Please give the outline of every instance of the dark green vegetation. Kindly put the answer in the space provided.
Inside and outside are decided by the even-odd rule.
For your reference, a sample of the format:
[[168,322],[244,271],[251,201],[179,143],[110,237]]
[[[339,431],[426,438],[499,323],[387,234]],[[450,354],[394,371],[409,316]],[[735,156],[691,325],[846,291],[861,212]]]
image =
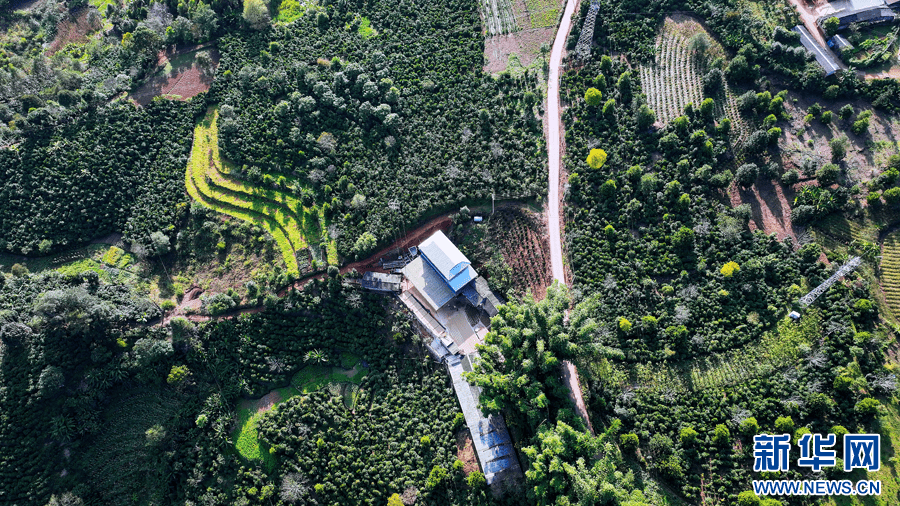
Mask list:
[[[599,57],[563,76],[562,94],[575,99],[565,114],[567,151],[579,153],[566,161],[569,174],[567,248],[575,280],[575,314],[583,313],[597,322],[591,346],[580,346],[570,358],[580,366],[593,426],[616,428],[625,462],[640,466],[688,503],[734,503],[759,475],[752,472],[752,436],[758,433],[834,432],[844,426],[851,432],[879,431],[887,425],[878,419],[897,392],[887,350],[895,339],[878,310],[874,245],[859,242],[823,247],[802,234],[782,241],[747,227],[754,210],[750,205],[733,206],[730,197],[753,188],[761,193],[783,183],[785,192],[802,176],[783,164],[778,145],[786,119],[786,93],[772,92],[773,84],[825,95],[824,100],[864,96],[877,108],[892,110],[897,104],[896,81],[862,81],[849,74],[827,81],[805,56],[795,56],[796,40],[782,29],[760,35],[753,13],[736,9],[726,15],[716,5],[705,20],[726,49],[733,51],[729,60],[710,61],[703,91],[714,100],[724,100],[719,86],[706,86],[708,80],[726,78],[738,91],[737,107],[750,132],[732,131],[732,119],[717,116],[706,103],[685,106],[684,115],[649,129],[642,91],[621,61]],[[859,192],[845,160],[848,140],[835,136],[831,160],[811,161],[799,171],[805,179],[817,178],[819,185],[798,188],[792,209],[779,209],[797,225],[811,224],[832,213],[857,213]],[[871,262],[832,287],[811,309],[798,308],[797,299],[822,281],[850,254],[861,254]],[[641,24],[623,21],[601,36],[601,43],[620,48],[628,29],[640,41]],[[865,135],[871,113],[854,116],[854,108],[848,105],[841,124],[856,135]],[[894,178],[888,170],[869,184],[887,191],[883,199],[889,208]],[[589,87],[598,87],[609,101],[602,106],[591,106],[581,99]],[[607,151],[606,163],[595,169],[583,161],[592,147]],[[811,473],[794,465],[779,478],[810,479]],[[785,318],[793,308],[804,313],[799,323]],[[870,199],[879,217],[880,194]],[[784,504],[800,504],[799,499],[779,498]],[[822,108],[817,105],[812,117],[823,117]],[[832,267],[820,261],[824,251]]]
[[306,15],[294,23],[252,37],[232,35],[219,40],[222,57],[209,99],[222,104],[220,132],[222,152],[240,167],[240,176],[252,183],[279,186],[307,203],[324,206],[342,256],[366,254],[372,245],[357,240],[367,231],[379,241],[391,238],[402,222],[411,223],[434,209],[445,209],[464,200],[489,198],[492,191],[508,195],[538,195],[544,193],[542,130],[533,111],[535,76],[494,78],[480,75],[483,51],[476,6],[468,2],[418,2],[400,7],[400,12],[416,12],[415,16],[398,15],[397,4],[385,1],[369,5],[365,14],[380,34],[368,39],[346,30],[359,16],[352,6],[328,6],[326,15]]
[[153,232],[169,232],[176,224],[178,204],[186,202],[184,191],[184,169],[190,149],[190,135],[193,125],[192,105],[180,102],[157,101],[142,110],[128,104],[119,103],[87,112],[67,125],[42,127],[35,125],[17,149],[0,149],[0,177],[4,182],[0,195],[0,228],[3,232],[2,249],[28,255],[41,255],[114,232],[123,232],[127,240],[153,250],[154,246],[150,237]]
[[[87,504],[252,504],[262,499],[271,504],[384,504],[391,493],[419,494],[419,504],[480,504],[493,502],[481,486],[469,487],[456,467],[453,434],[459,427],[458,408],[447,375],[420,355],[405,357],[389,337],[392,328],[406,328],[381,306],[385,299],[342,287],[340,277],[310,284],[280,300],[270,299],[268,311],[196,327],[182,318],[165,327],[141,325],[159,311],[126,288],[100,282],[90,272],[81,276],[31,275],[7,278],[0,289],[0,371],[4,386],[0,403],[6,422],[0,430],[3,451],[0,472],[4,504],[45,504],[51,494],[73,493]],[[259,442],[269,458],[249,461],[238,455],[232,437],[238,401],[287,386],[295,371],[334,363],[364,368],[343,351],[353,349],[369,368],[350,401],[327,387],[309,394],[300,393],[258,418]]]

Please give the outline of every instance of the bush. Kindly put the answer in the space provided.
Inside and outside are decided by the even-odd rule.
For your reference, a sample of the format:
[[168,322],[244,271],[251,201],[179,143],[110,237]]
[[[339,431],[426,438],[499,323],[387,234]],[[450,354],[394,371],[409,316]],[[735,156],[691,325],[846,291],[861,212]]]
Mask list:
[[835,100],[839,96],[840,92],[840,87],[837,85],[829,85],[823,93],[823,98],[830,100]]
[[594,169],[598,169],[602,167],[605,163],[607,159],[607,154],[603,149],[591,149],[586,161],[590,167]]
[[833,163],[829,163],[820,168],[816,173],[816,177],[821,187],[822,186],[829,186],[836,183],[841,171],[839,167]]
[[829,124],[832,122],[833,116],[833,112],[831,111],[824,111],[822,114],[820,119],[823,124]]
[[831,151],[831,156],[832,162],[836,163],[842,160],[846,157],[846,153],[848,144],[848,141],[846,137],[834,137],[829,143]]
[[477,490],[484,488],[486,485],[486,479],[483,473],[479,471],[472,471],[466,479],[467,485],[471,488]]
[[720,271],[724,277],[729,278],[733,276],[733,274],[740,271],[740,267],[735,261],[730,261],[723,265]]
[[799,176],[798,172],[794,169],[790,169],[783,174],[781,178],[782,184],[789,186],[796,184],[799,180]]
[[595,107],[600,105],[602,101],[602,91],[592,87],[588,88],[585,94],[585,101],[587,105]]
[[620,435],[620,443],[623,449],[628,450],[633,450],[637,448],[639,444],[639,439],[637,435],[633,433],[625,433]]
[[759,171],[758,166],[752,163],[748,163],[739,167],[735,175],[735,179],[742,187],[746,188],[752,186],[759,176]]
[[870,397],[858,401],[854,407],[854,411],[858,414],[866,416],[872,416],[877,414],[880,403],[877,399]]
[[882,196],[887,204],[891,205],[895,205],[900,204],[900,188],[895,187],[884,191]]
[[775,424],[775,431],[780,434],[794,434],[794,422],[790,416],[776,418]]

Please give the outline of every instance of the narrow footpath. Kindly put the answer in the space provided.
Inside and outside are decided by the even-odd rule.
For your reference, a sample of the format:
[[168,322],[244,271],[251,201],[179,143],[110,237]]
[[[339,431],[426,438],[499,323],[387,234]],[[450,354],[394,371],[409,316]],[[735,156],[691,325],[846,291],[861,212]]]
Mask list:
[[[559,92],[560,70],[562,63],[562,56],[571,26],[571,19],[579,0],[567,0],[566,8],[557,33],[550,58],[547,102],[548,136],[547,140],[549,168],[548,203],[548,221],[552,278],[566,285],[563,263],[561,244],[560,189],[560,173],[562,136]],[[579,415],[583,419],[591,434],[594,433],[583,398],[575,365],[565,360],[563,366],[563,379],[569,387],[571,398]]]

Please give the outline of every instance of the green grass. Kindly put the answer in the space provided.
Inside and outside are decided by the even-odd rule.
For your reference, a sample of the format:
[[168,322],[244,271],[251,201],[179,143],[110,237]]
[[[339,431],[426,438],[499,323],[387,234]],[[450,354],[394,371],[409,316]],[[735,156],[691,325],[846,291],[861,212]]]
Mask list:
[[256,210],[253,204],[245,200],[213,190],[208,183],[206,177],[208,172],[218,172],[209,168],[209,157],[212,156],[214,163],[218,158],[217,131],[216,122],[218,115],[217,109],[211,108],[207,115],[195,128],[193,145],[185,176],[186,189],[193,199],[218,212],[259,225],[272,235],[280,249],[288,272],[298,276],[299,271],[295,254],[295,249],[285,232],[274,219]]
[[[186,185],[188,192],[194,199],[215,210],[262,226],[275,238],[290,273],[299,275],[299,266],[296,258],[297,252],[307,248],[310,242],[318,249],[319,240],[327,231],[327,224],[322,210],[315,206],[308,208],[303,207],[298,199],[284,192],[255,186],[235,177],[233,167],[219,155],[217,126],[218,110],[212,107],[207,115],[196,127],[191,157],[186,172]],[[336,246],[333,240],[328,240],[327,261],[333,264],[338,264]],[[285,177],[286,184],[298,182],[294,177]]]
[[[275,390],[281,398],[274,403],[274,407],[295,395],[306,394],[325,388],[334,388],[341,395],[346,406],[350,409],[355,406],[361,381],[368,373],[368,369],[359,365],[360,357],[344,351],[341,358],[341,366],[333,366],[318,364],[306,366],[294,375],[289,386]],[[266,412],[253,411],[248,407],[238,408],[238,428],[236,429],[235,448],[240,455],[249,460],[257,460],[262,462],[266,469],[274,469],[275,463],[266,446],[258,440],[258,422]],[[357,372],[352,371],[357,366]],[[344,368],[344,364],[350,367]]]
[[531,25],[531,28],[551,27],[555,26],[559,13],[560,3],[552,0],[525,0],[526,6],[528,11]]

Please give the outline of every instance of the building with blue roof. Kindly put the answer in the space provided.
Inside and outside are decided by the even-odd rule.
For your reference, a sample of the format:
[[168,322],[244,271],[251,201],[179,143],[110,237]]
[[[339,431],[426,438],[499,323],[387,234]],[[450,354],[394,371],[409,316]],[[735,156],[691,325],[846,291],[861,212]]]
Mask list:
[[436,312],[448,302],[459,294],[478,277],[477,272],[472,268],[469,260],[446,236],[442,231],[437,231],[418,246],[419,256],[405,266],[401,271],[414,287],[417,297],[428,305],[430,310]]

